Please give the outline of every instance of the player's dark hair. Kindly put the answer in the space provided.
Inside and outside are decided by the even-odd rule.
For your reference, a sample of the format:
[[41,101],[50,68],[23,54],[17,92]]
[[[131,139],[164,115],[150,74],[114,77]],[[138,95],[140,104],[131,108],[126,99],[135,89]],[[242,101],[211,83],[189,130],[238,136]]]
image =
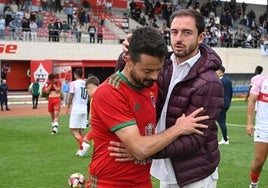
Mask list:
[[77,67],[74,71],[74,75],[75,73],[78,77],[82,77],[83,73],[82,69],[78,68]]
[[255,70],[255,74],[261,74],[263,70],[263,67],[261,66],[257,66]]
[[90,84],[95,84],[93,85],[98,86],[100,83],[100,81],[96,76],[92,75],[88,77],[86,81],[86,86],[88,86]]
[[151,55],[149,56],[157,57],[162,60],[166,57],[168,53],[168,49],[164,39],[163,38],[160,33],[160,32],[155,29],[151,27],[144,27],[134,30],[134,31],[132,36],[129,42],[128,53],[129,57],[130,56],[134,63],[140,61],[141,55],[142,54]]
[[55,79],[55,75],[52,73],[51,72],[48,76],[49,81],[50,80]]

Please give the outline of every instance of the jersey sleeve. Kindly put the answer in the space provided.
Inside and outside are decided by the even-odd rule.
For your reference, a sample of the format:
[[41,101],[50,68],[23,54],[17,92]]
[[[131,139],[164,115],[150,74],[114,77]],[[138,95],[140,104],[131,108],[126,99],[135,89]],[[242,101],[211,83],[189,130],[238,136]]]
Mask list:
[[256,95],[258,95],[260,91],[261,86],[261,82],[262,82],[260,75],[258,78],[257,76],[254,80],[253,84],[251,88],[250,93],[252,93]]
[[94,97],[92,101],[92,121],[96,120],[96,118],[98,118],[113,132],[114,132],[124,127],[134,125],[136,124],[136,122],[133,111],[132,110],[127,99],[127,96],[119,90],[116,89],[111,87],[106,87],[108,88],[98,88],[97,92],[94,95]]
[[75,89],[74,82],[71,82],[70,84],[70,88],[69,92],[72,93],[76,92],[75,91]]

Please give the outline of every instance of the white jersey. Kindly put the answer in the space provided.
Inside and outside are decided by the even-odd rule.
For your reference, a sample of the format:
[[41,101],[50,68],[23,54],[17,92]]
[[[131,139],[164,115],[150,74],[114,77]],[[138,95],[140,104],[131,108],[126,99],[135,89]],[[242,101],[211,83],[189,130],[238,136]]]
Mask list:
[[[250,84],[251,88],[254,84],[257,84],[255,83],[259,80],[257,79],[262,75],[258,74],[254,76],[251,78],[251,82]],[[258,101],[256,101],[255,106],[255,111],[257,111]]]
[[81,79],[78,79],[70,83],[70,93],[74,94],[72,102],[72,107],[71,114],[78,114],[87,113],[88,93],[87,95],[87,92],[86,85],[85,81]]
[[258,95],[258,103],[256,117],[255,128],[261,128],[268,131],[268,75],[264,76],[259,76],[256,80],[252,86],[250,93],[257,95]]

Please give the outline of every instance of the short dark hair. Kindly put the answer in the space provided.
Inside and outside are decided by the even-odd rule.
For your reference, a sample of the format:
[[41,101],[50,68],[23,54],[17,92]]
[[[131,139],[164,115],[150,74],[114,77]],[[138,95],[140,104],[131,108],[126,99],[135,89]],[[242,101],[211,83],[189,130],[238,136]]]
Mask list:
[[263,70],[263,67],[261,66],[257,66],[255,70],[256,75],[257,74],[261,74]]
[[82,77],[83,73],[82,69],[78,68],[77,67],[74,71],[74,75],[75,73],[78,77]]
[[204,33],[205,27],[205,22],[204,18],[201,13],[193,9],[181,9],[183,10],[175,11],[171,16],[171,24],[173,20],[173,19],[177,17],[190,16],[192,16],[195,20],[196,23],[195,24],[198,31],[199,36],[203,31]]
[[151,27],[142,27],[135,30],[134,31],[132,36],[129,42],[128,53],[134,63],[139,62],[142,54],[151,55],[149,56],[157,57],[160,59],[162,59],[166,57],[168,53],[168,49],[164,39],[163,38],[160,33],[160,32],[155,29]]
[[51,72],[48,76],[49,81],[50,80],[55,79],[55,75],[52,73]]
[[219,71],[220,70],[224,73],[225,73],[225,69],[222,65],[219,67]]
[[93,75],[92,75],[88,77],[86,81],[86,86],[88,86],[90,84],[94,84],[95,86],[99,86],[100,82],[100,80],[98,79],[99,78]]

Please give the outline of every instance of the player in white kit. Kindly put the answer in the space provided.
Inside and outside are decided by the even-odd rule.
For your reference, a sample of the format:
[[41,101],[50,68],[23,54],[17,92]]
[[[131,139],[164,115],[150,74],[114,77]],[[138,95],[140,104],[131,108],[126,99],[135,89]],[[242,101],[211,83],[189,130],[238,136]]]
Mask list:
[[[84,142],[83,141],[83,137],[85,136],[85,132],[87,121],[87,107],[88,97],[85,80],[83,79],[82,78],[83,73],[81,69],[75,69],[74,71],[74,75],[75,81],[71,82],[70,84],[70,88],[69,99],[67,105],[67,109],[66,114],[70,113],[70,117],[69,126],[71,133],[77,141],[79,144],[79,148],[76,154],[80,156],[86,156],[90,145]],[[71,108],[71,113],[70,110],[70,106]]]
[[[251,181],[250,188],[257,188],[258,186],[259,177],[268,154],[268,75],[263,76],[259,76],[254,83],[251,88],[248,102],[247,123],[247,132],[250,136],[254,136],[254,159],[251,165],[251,171],[250,175]],[[255,106],[257,100],[258,104],[256,110],[256,115],[255,112]],[[254,124],[254,116],[255,118],[255,127]]]

